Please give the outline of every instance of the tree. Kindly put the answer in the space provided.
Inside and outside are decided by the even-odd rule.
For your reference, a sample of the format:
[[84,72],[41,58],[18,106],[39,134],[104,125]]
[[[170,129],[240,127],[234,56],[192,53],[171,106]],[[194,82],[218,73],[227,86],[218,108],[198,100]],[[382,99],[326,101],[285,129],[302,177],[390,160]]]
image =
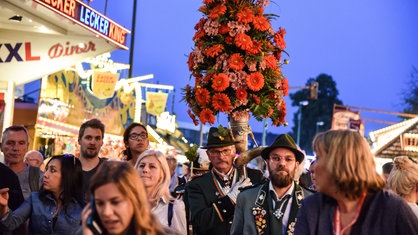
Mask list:
[[403,111],[403,112],[407,113],[418,114],[418,69],[415,67],[413,67],[413,71],[411,73],[411,79],[408,83],[408,87],[403,93],[403,98],[405,107]]
[[[302,109],[300,139],[300,147],[308,154],[312,154],[313,152],[311,147],[313,139],[317,132],[325,131],[331,128],[332,117],[334,104],[342,104],[342,101],[337,98],[339,93],[335,82],[331,76],[325,74],[321,74],[314,78],[310,78],[306,83],[307,88],[314,82],[318,83],[317,99],[313,100],[308,100],[311,95],[309,89],[303,89],[289,95],[292,101],[291,105],[300,107],[299,111],[294,114],[293,120],[295,124],[290,134],[296,141],[297,139],[298,127],[300,110]],[[306,101],[310,102],[306,106],[300,105],[300,101]]]

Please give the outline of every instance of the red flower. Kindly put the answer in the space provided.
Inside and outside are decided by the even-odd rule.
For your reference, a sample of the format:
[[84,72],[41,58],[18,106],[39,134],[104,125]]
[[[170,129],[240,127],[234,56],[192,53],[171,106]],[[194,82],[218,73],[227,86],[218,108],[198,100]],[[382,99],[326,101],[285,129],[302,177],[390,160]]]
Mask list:
[[253,24],[255,29],[262,31],[267,31],[271,27],[270,23],[267,18],[266,18],[263,16],[257,16],[253,18],[252,24]]
[[234,70],[238,71],[243,69],[245,65],[244,60],[240,54],[239,53],[235,53],[230,56],[229,63],[229,67]]
[[283,95],[286,96],[288,95],[289,89],[288,80],[287,78],[283,78],[282,80],[282,84],[281,88],[283,92]]
[[230,82],[228,77],[227,75],[223,73],[221,73],[213,75],[212,86],[211,86],[215,91],[220,92],[224,91],[227,87],[229,87]]
[[210,12],[209,17],[210,19],[215,20],[220,16],[224,14],[225,14],[227,8],[225,7],[227,6],[221,5],[217,5],[217,6],[213,8]]
[[260,98],[256,95],[252,95],[252,98],[255,104],[258,104],[256,105],[260,104]]
[[273,55],[269,55],[265,57],[266,64],[267,68],[276,69],[278,67],[278,63],[276,59]]
[[207,124],[205,123],[214,124],[215,120],[215,117],[211,110],[207,108],[203,109],[200,113],[199,118],[202,124]]
[[219,33],[221,34],[225,34],[229,33],[230,29],[228,25],[226,24],[222,24],[218,29]]
[[189,71],[193,71],[194,61],[193,63],[194,56],[194,52],[191,52],[189,55],[188,60],[187,62]]
[[235,94],[237,98],[237,99],[242,100],[248,99],[247,98],[247,92],[246,90],[242,88],[238,88],[235,93]]
[[286,34],[286,30],[280,27],[278,32],[274,34],[274,40],[277,46],[283,51],[286,46],[286,42],[284,40],[284,35]]
[[236,35],[235,40],[235,44],[240,48],[244,50],[248,50],[252,48],[253,44],[251,37],[243,33],[240,33]]
[[247,86],[253,91],[257,91],[261,90],[261,89],[264,85],[264,76],[259,72],[254,72],[252,73],[246,77]]
[[197,126],[198,124],[198,120],[197,120],[195,115],[194,115],[190,109],[189,108],[187,112],[189,116],[193,121],[194,125]]
[[238,22],[241,22],[246,24],[252,22],[254,17],[254,15],[251,9],[247,8],[240,10],[237,14]]
[[200,39],[205,36],[205,33],[203,29],[201,29],[197,31],[196,32],[192,39],[195,41]]
[[195,93],[196,101],[202,106],[204,106],[210,102],[210,94],[208,90],[204,88],[198,88]]
[[223,51],[224,47],[222,45],[216,44],[218,45],[214,45],[210,47],[205,50],[205,54],[210,57],[214,57],[217,56]]
[[225,112],[229,110],[231,105],[231,102],[227,95],[222,93],[218,93],[214,95],[212,99],[212,104],[215,110],[223,112]]

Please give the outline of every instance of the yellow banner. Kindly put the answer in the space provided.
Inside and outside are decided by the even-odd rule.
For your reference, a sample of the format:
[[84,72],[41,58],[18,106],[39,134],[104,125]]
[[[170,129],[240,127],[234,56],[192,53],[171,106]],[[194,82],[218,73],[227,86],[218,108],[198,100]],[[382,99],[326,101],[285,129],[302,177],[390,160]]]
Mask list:
[[150,115],[158,116],[165,111],[166,103],[168,98],[168,94],[167,93],[157,92],[146,92],[146,109],[147,113],[152,114]]
[[106,72],[99,72],[95,71],[92,76],[93,79],[92,84],[92,91],[95,96],[100,99],[105,99],[113,97],[114,93],[115,86],[119,78],[119,74],[117,74]]

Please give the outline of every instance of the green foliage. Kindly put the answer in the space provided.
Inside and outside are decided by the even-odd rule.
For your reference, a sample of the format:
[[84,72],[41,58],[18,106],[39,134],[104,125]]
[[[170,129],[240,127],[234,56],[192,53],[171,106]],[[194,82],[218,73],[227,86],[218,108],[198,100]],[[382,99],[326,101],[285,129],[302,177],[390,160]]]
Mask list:
[[403,112],[408,113],[414,114],[418,114],[418,69],[415,67],[413,67],[413,71],[411,73],[411,80],[408,82],[407,87],[408,88],[403,91],[403,105],[404,107]]
[[[291,105],[299,107],[299,103],[302,101],[309,101],[308,106],[301,106],[302,112],[301,122],[300,141],[299,146],[308,154],[312,154],[312,146],[311,148],[312,141],[317,132],[325,131],[331,128],[332,116],[334,104],[342,104],[342,101],[337,98],[339,93],[335,82],[331,76],[325,74],[321,74],[314,78],[309,78],[305,85],[308,86],[314,81],[318,82],[318,96],[316,100],[308,100],[310,93],[309,89],[304,89],[290,94],[290,98],[292,101]],[[299,112],[295,112],[293,119],[294,125],[290,134],[297,141],[297,137],[299,118]],[[318,122],[323,122],[323,125],[317,125]]]
[[185,153],[186,158],[191,162],[195,161],[198,157],[198,155],[197,151],[198,147],[197,144],[193,144]]

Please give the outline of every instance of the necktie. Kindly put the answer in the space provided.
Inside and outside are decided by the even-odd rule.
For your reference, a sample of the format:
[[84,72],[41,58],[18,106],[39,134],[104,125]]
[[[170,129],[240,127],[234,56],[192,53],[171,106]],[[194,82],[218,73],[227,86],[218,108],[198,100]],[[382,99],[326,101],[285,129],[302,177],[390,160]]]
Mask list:
[[284,213],[285,213],[289,198],[290,198],[290,195],[285,195],[285,197],[281,200],[277,200],[276,203],[273,214],[281,223]]

